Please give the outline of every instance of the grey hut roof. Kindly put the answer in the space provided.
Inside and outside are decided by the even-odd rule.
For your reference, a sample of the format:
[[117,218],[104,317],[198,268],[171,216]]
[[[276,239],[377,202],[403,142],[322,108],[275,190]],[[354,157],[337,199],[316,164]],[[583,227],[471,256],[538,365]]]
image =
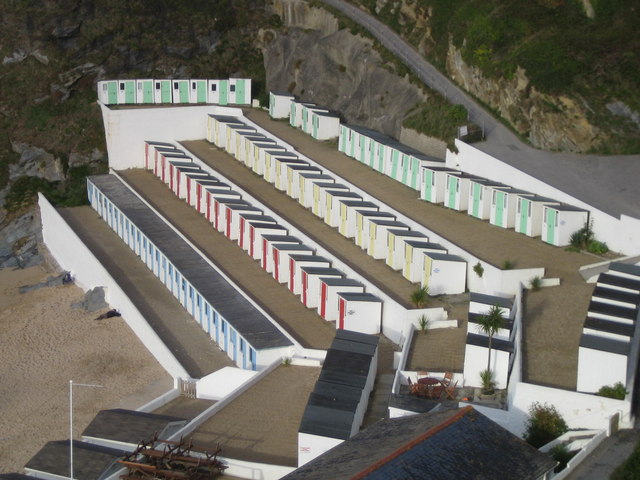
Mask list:
[[362,343],[377,346],[379,342],[379,337],[375,335],[367,334],[350,330],[341,329],[336,331],[334,341],[339,340],[346,340],[352,342]]
[[343,292],[338,292],[338,295],[348,301],[352,301],[375,302],[380,302],[381,300],[377,297],[371,293]]
[[159,141],[149,140],[145,140],[145,143],[151,146],[155,146],[167,148],[176,148],[172,143]]
[[288,92],[284,91],[279,91],[275,90],[277,91],[270,91],[270,93],[277,96],[281,96],[289,98],[294,98],[296,97],[292,94]]
[[[472,333],[467,333],[466,344],[476,346],[488,348],[489,344],[489,337],[485,335],[481,335]],[[513,353],[513,342],[493,337],[491,345],[493,349],[502,351],[510,353]]]
[[640,280],[640,266],[618,262],[612,262],[609,266],[609,270],[610,270],[637,276]]
[[301,243],[297,237],[289,235],[282,235],[270,234],[268,235],[263,235],[262,238],[270,242],[281,243]]
[[[81,480],[97,480],[101,478],[108,472],[114,473],[122,466],[115,464],[117,460],[123,458],[127,453],[121,450],[104,447],[79,441],[73,441],[74,478]],[[25,468],[64,477],[68,477],[70,473],[70,457],[69,453],[70,447],[68,440],[49,442],[25,464]]]
[[410,230],[394,229],[389,229],[388,232],[394,235],[398,236],[402,238],[417,238],[424,239],[426,242],[427,237],[422,233]]
[[547,455],[535,449],[479,412],[469,406],[458,410],[448,410],[380,421],[286,476],[282,480],[312,480],[360,478],[370,480],[402,480],[410,478],[416,480],[455,480],[471,478],[483,479],[520,480],[538,479],[555,467],[556,462]]
[[136,226],[167,258],[216,311],[243,337],[256,349],[274,348],[291,345],[291,341],[286,337],[236,289],[156,215],[118,179],[111,175],[101,175],[88,177]]
[[188,421],[181,418],[122,409],[101,410],[81,434],[85,437],[90,437],[132,444],[137,444],[143,441],[149,442],[156,433],[163,439],[162,433],[171,423],[185,425]]
[[209,114],[209,116],[221,122],[228,122],[243,123],[240,119],[239,117],[225,115],[213,114]]
[[490,305],[495,305],[506,308],[511,309],[513,306],[514,301],[514,297],[504,297],[492,295],[484,294],[476,292],[470,292],[470,301]]
[[338,183],[332,182],[313,182],[313,185],[317,186],[322,189],[322,188],[335,189],[342,189],[346,190],[350,189],[346,185]]
[[580,347],[595,350],[627,356],[629,353],[630,346],[628,342],[604,337],[600,336],[583,333],[580,339]]
[[362,286],[362,284],[356,280],[348,278],[324,277],[323,276],[320,280],[324,283],[329,286],[336,286],[340,287],[353,286]]
[[337,276],[343,276],[344,274],[343,272],[335,268],[329,267],[305,266],[302,266],[300,269],[309,275],[318,275],[322,276],[326,275]]
[[583,212],[587,212],[587,210],[569,205],[565,204],[559,204],[557,205],[548,205],[548,209],[549,208],[560,211],[568,211]]
[[353,200],[346,198],[339,199],[339,203],[343,204],[347,207],[355,207],[356,209],[365,207],[368,208],[379,208],[379,206],[372,202],[361,200]]
[[429,256],[431,259],[436,260],[444,261],[461,262],[466,262],[466,260],[460,256],[448,254],[443,254],[431,252],[425,252],[425,255]]
[[404,239],[404,243],[416,249],[420,249],[439,250],[446,252],[446,248],[440,244],[432,242],[427,242],[420,240],[410,240]]
[[[523,197],[532,202],[547,203],[560,203],[560,202],[554,199],[553,199],[535,194],[533,195],[523,195]],[[519,193],[515,195],[519,196]]]

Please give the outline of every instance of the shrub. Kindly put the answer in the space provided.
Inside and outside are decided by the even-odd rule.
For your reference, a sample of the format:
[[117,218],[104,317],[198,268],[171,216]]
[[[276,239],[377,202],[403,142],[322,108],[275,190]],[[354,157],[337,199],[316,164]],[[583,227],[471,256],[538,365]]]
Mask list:
[[540,290],[542,284],[542,280],[540,276],[534,276],[530,281],[530,287],[532,291],[536,291]]
[[556,438],[567,432],[568,426],[563,418],[554,406],[546,403],[542,404],[538,402],[533,402],[529,409],[529,416],[526,423],[524,438],[527,442],[536,448],[540,448]]
[[492,371],[488,369],[480,371],[480,377],[482,385],[482,393],[488,395],[493,394],[495,390],[495,386],[494,375]]
[[609,251],[608,247],[606,243],[595,240],[593,240],[588,244],[587,248],[588,252],[596,254],[604,254],[608,252]]
[[418,322],[421,333],[426,333],[430,325],[430,319],[424,314],[419,317]]
[[514,268],[515,266],[515,262],[512,260],[508,259],[504,261],[502,267],[503,270],[510,270]]
[[411,303],[413,303],[416,308],[423,308],[427,306],[429,299],[429,291],[427,286],[423,286],[418,288],[411,293],[410,298]]
[[554,472],[557,473],[565,469],[568,463],[577,453],[576,451],[570,451],[566,444],[557,444],[552,447],[548,452],[555,461],[559,462],[557,466],[555,467]]
[[628,392],[627,391],[625,386],[621,382],[617,382],[612,386],[605,385],[600,388],[597,393],[598,396],[601,396],[615,399],[624,400]]
[[474,265],[473,270],[477,275],[480,279],[481,278],[483,277],[484,269],[481,263],[479,262]]

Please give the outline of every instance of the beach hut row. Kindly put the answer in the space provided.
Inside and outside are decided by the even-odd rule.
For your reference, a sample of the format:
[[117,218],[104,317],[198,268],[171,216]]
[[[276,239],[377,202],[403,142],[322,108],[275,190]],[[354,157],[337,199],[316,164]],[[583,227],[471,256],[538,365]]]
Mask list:
[[628,385],[629,372],[634,369],[632,350],[640,309],[640,266],[616,262],[611,262],[608,271],[599,274],[584,323],[578,351],[578,367],[577,390],[582,392],[595,393],[603,386],[621,382],[629,391],[633,390],[633,384]]
[[[275,219],[249,203],[230,185],[204,171],[180,150],[175,149],[173,155],[181,155],[180,160],[171,159],[163,161],[167,145],[149,141],[145,145],[145,165],[179,197],[187,202],[206,218],[215,229],[234,241],[280,283],[286,284],[291,292],[299,296],[304,305],[317,310],[322,319],[335,322],[338,329],[346,328],[366,333],[379,333],[381,328],[382,306],[380,299],[366,292],[363,284],[346,277],[343,272],[332,267],[331,260],[316,254],[315,250],[303,244]],[[154,162],[156,156],[160,159]]]
[[358,433],[368,406],[368,401],[374,384],[378,359],[378,338],[372,335],[368,335],[347,330],[339,330],[329,348],[320,374],[313,391],[310,395],[298,431],[298,466],[301,466]]
[[[506,297],[470,292],[470,296],[464,366],[464,377],[470,380],[470,385],[475,383],[480,386],[480,374],[485,368],[489,354],[491,355],[491,367],[497,388],[506,388],[515,357],[516,345],[515,339],[517,328],[515,323],[516,307],[513,297]],[[491,352],[489,353],[489,337],[480,326],[481,318],[489,313],[493,307],[498,307],[503,318],[503,325],[493,336],[491,342]]]
[[466,211],[470,216],[483,220],[488,220],[490,224],[504,228],[512,228],[517,232],[532,237],[541,237],[542,241],[557,246],[565,246],[569,244],[571,235],[588,223],[589,212],[560,202],[556,200],[518,189],[485,178],[474,176],[452,168],[423,165],[421,169],[421,185],[420,198],[429,202],[443,204],[445,207],[459,211]]
[[241,78],[223,79],[126,79],[101,81],[97,83],[98,97],[99,101],[106,105],[130,105],[137,104],[141,105],[162,104],[205,104],[228,105],[251,105],[251,79]]
[[409,281],[428,286],[432,294],[451,294],[464,292],[466,287],[466,261],[460,257],[448,254],[446,247],[429,241],[427,236],[412,231],[405,223],[397,221],[394,214],[383,211],[378,204],[368,201],[319,167],[301,158],[278,140],[260,133],[237,117],[209,115],[208,140],[229,153],[246,166],[305,207],[344,236],[350,238],[373,258],[383,259],[393,268],[400,271]]
[[170,291],[210,337],[235,363],[238,367],[253,370],[262,369],[283,356],[290,355],[293,343],[265,316],[132,192],[129,188],[113,175],[88,176],[87,182],[88,198],[92,207]]
[[289,118],[291,126],[298,128],[318,140],[327,140],[337,138],[339,134],[340,124],[340,116],[334,113],[325,108],[312,103],[300,101],[294,98],[290,104],[290,114]]

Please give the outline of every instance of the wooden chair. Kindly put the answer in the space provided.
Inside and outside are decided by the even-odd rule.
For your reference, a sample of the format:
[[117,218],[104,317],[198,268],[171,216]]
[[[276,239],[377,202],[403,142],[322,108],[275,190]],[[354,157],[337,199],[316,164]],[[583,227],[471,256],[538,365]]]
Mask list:
[[452,372],[448,371],[446,373],[445,371],[444,377],[442,381],[442,384],[446,387],[448,387],[451,383],[453,379],[453,375]]
[[457,396],[456,388],[458,381],[459,380],[455,380],[457,381],[452,385],[446,386],[444,389],[445,392],[448,400],[454,400]]
[[430,389],[429,390],[428,397],[431,399],[440,399],[441,395],[445,391],[445,387],[438,385],[439,386],[435,386]]

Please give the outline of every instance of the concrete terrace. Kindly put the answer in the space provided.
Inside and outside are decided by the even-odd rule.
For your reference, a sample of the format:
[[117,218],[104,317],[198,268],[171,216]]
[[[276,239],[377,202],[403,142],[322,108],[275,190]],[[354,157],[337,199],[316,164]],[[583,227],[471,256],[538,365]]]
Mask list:
[[135,254],[90,207],[60,208],[60,214],[125,292],[147,321],[180,363],[193,378],[200,378],[225,366],[232,366],[233,362],[208,336],[171,293]]
[[242,460],[288,466],[297,466],[297,433],[308,398],[314,387],[320,372],[320,368],[288,365],[281,365],[275,369],[204,423],[190,436],[194,444],[204,448],[213,449],[219,444],[222,449],[221,456]]
[[340,177],[366,191],[387,205],[493,265],[500,266],[507,260],[514,262],[515,268],[546,267],[546,277],[559,277],[562,285],[528,293],[526,297],[523,350],[524,356],[524,376],[526,381],[572,389],[576,386],[578,343],[593,286],[585,283],[577,271],[580,266],[597,262],[599,258],[590,255],[572,252],[544,243],[538,238],[531,238],[511,230],[499,228],[460,212],[419,200],[417,192],[339,152],[335,145],[317,140],[284,122],[271,120],[266,112],[253,109],[244,111],[250,120],[290,144],[297,150]]
[[261,268],[259,262],[254,260],[234,242],[219,232],[200,214],[193,208],[173,194],[163,182],[147,171],[134,169],[119,172],[121,178],[188,239],[228,277],[289,333],[306,348],[323,349],[328,348],[335,334],[335,325],[325,321],[313,310],[307,309],[293,293],[277,282]]

